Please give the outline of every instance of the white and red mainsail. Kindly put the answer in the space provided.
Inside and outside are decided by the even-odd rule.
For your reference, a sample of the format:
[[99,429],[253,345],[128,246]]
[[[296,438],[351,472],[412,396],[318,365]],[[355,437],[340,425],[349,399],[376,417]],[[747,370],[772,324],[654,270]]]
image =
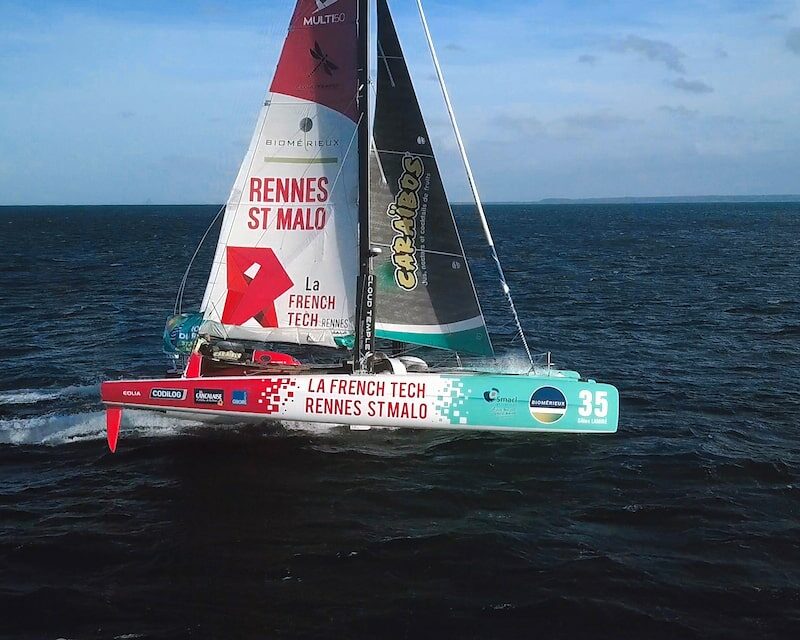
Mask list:
[[354,333],[356,284],[358,269],[358,148],[356,132],[358,119],[357,0],[298,0],[269,94],[260,113],[252,139],[228,200],[214,260],[201,308],[205,320],[202,331],[222,337],[251,340],[336,346],[339,340]]

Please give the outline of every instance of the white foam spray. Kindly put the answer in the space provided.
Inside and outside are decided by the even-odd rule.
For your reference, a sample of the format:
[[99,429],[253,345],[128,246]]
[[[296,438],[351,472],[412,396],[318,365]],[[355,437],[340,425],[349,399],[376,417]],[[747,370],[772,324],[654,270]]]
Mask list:
[[[59,445],[105,438],[105,411],[97,411],[71,414],[54,414],[29,418],[21,418],[0,420],[0,444],[24,445],[28,444]],[[200,422],[175,419],[162,414],[144,411],[128,410],[123,415],[123,436],[134,434],[140,437],[168,437],[189,429],[201,426]]]
[[80,397],[92,395],[99,395],[100,385],[74,385],[62,388],[40,389],[22,389],[16,390],[0,391],[0,405],[26,405],[55,400],[61,398]]

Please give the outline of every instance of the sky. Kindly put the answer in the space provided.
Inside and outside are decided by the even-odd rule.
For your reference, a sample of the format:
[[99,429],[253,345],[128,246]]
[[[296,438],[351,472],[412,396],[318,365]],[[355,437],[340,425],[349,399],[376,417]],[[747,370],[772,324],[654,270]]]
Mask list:
[[[709,0],[657,2],[600,0],[482,1],[426,0],[426,9],[481,194],[486,201],[533,201],[545,198],[787,194],[800,192],[800,0]],[[0,0],[0,205],[221,203],[226,200],[271,78],[294,4],[293,0],[36,0]],[[469,193],[420,26],[414,0],[390,0],[451,199],[465,201]]]

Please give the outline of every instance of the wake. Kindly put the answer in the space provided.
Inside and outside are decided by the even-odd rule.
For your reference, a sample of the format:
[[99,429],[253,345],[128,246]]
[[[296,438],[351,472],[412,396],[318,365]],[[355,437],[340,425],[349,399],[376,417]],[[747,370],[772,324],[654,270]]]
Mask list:
[[[0,445],[40,445],[55,446],[80,442],[106,440],[105,410],[81,411],[80,402],[74,411],[60,411],[44,412],[45,406],[84,399],[99,398],[99,384],[58,388],[8,390],[0,392],[0,406],[33,407],[41,404],[42,414],[34,416],[0,419]],[[171,437],[199,427],[219,428],[219,425],[204,423],[194,420],[181,419],[156,412],[127,409],[123,412],[122,437]],[[330,424],[285,421],[280,424],[288,431],[300,431],[319,436],[332,433],[341,428]]]
[[[61,388],[27,389],[0,391],[0,407],[35,407],[42,404],[42,414],[33,416],[4,418],[0,420],[0,445],[48,445],[53,446],[78,442],[105,439],[105,412],[101,410],[87,411],[81,410],[89,399],[99,397],[99,385],[74,385]],[[169,437],[188,429],[200,426],[199,422],[173,418],[162,414],[143,411],[129,410],[124,413],[122,428],[130,435],[142,437]],[[64,410],[58,405],[69,404],[78,404],[74,411]],[[56,407],[56,411],[44,412],[47,405]]]
[[[86,441],[105,440],[105,411],[97,411],[71,414],[55,414],[38,417],[0,420],[0,444],[23,445],[47,445],[54,446]],[[143,411],[127,410],[124,415],[122,427],[127,437],[170,437],[203,424],[195,421],[180,420],[160,414]]]
[[95,385],[81,386],[75,385],[62,388],[46,389],[28,389],[0,391],[0,406],[5,405],[31,405],[63,398],[71,398],[86,397],[94,395],[99,395],[100,389],[99,385]]

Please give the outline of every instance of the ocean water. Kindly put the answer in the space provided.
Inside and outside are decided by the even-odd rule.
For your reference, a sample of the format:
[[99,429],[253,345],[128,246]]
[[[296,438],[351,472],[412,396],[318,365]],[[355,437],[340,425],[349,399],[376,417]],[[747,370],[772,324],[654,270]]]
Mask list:
[[[11,638],[748,638],[794,637],[800,626],[800,208],[796,204],[492,206],[488,210],[513,292],[534,350],[552,350],[557,364],[617,385],[621,392],[621,430],[614,436],[469,434],[386,430],[363,432],[305,424],[210,427],[129,411],[117,455],[106,452],[98,383],[105,378],[161,375],[160,334],[186,264],[216,207],[1,208],[0,220],[0,637]],[[197,304],[211,257],[212,241],[199,257],[190,280],[187,305]],[[488,262],[478,256],[473,266],[478,287],[490,301],[498,289]],[[502,305],[489,302],[486,315],[500,334],[508,329]],[[478,247],[476,226],[464,223],[465,242]]]

